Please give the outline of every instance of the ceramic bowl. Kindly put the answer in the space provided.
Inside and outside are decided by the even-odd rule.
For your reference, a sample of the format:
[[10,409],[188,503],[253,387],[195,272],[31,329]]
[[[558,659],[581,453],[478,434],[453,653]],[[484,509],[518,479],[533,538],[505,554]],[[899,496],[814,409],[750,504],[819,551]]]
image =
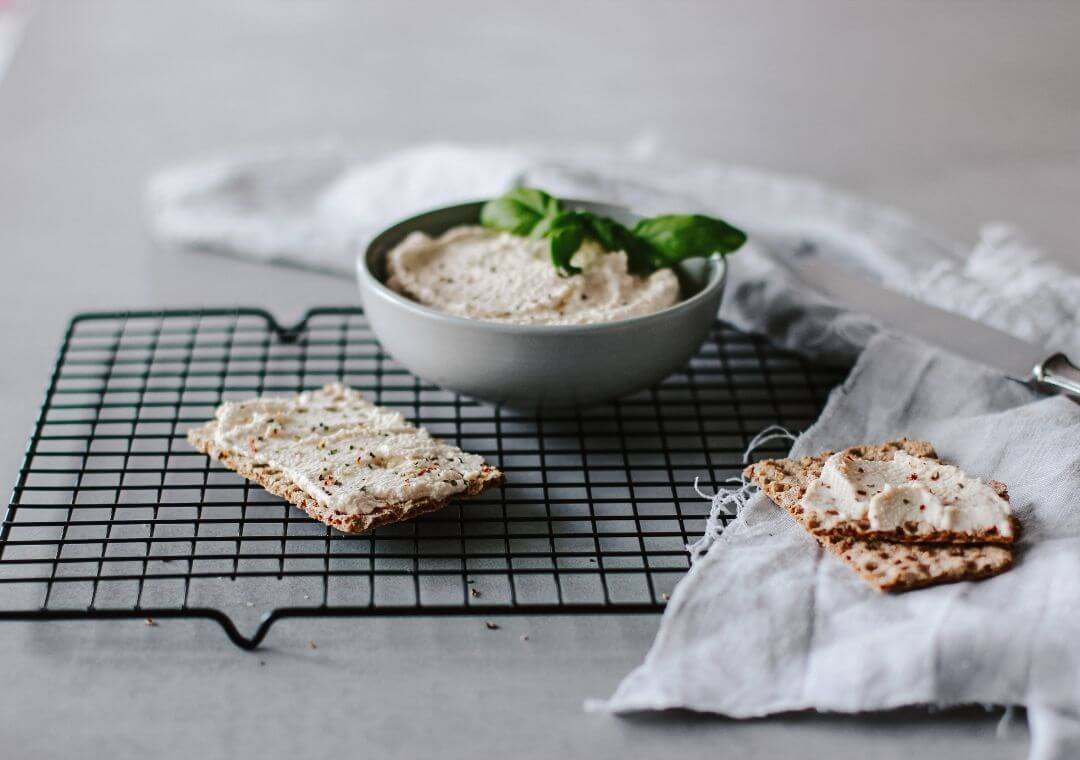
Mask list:
[[[707,336],[718,311],[726,278],[726,264],[721,256],[688,260],[675,268],[681,284],[683,301],[653,314],[617,322],[588,325],[517,325],[461,318],[418,303],[384,285],[386,255],[408,234],[418,230],[434,237],[457,225],[478,223],[482,201],[429,211],[394,225],[375,237],[357,264],[362,302],[373,332],[386,351],[415,375],[436,385],[478,399],[524,409],[576,407],[608,401],[652,385],[685,366]],[[566,206],[592,211],[631,225],[640,217],[623,208],[598,203],[569,201]]]

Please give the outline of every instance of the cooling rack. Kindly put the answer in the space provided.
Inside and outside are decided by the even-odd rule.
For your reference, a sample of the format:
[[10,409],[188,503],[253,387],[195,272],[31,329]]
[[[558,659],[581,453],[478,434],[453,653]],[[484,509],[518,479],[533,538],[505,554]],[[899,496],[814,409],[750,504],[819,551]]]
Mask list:
[[[696,477],[706,488],[739,472],[747,441],[770,423],[800,431],[815,419],[829,390],[844,378],[844,368],[816,366],[718,322],[696,358],[657,386],[609,405],[537,417],[464,398],[416,379],[382,352],[359,308],[322,308],[309,311],[297,325],[283,327],[266,310],[242,309],[79,314],[69,323],[0,533],[0,620],[36,620],[204,618],[219,623],[233,642],[248,649],[258,646],[276,621],[291,617],[628,613],[659,611],[689,563],[685,546],[703,532],[709,505],[692,487]],[[481,454],[508,476],[505,486],[418,519],[354,537],[336,533],[189,448],[184,433],[209,418],[220,401],[268,393],[291,394],[339,379],[465,449]]]

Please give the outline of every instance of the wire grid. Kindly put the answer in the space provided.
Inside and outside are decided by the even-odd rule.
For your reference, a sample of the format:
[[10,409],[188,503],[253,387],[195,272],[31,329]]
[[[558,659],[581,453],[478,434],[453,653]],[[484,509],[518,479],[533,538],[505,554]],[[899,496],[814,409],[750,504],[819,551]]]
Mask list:
[[[71,321],[0,534],[0,619],[154,618],[201,617],[219,621],[235,644],[252,649],[278,618],[299,616],[637,612],[659,610],[690,563],[684,546],[702,534],[710,505],[692,488],[696,476],[706,488],[738,473],[747,441],[770,423],[801,431],[817,417],[828,390],[843,379],[843,369],[818,367],[720,323],[688,367],[655,387],[609,405],[538,417],[473,401],[418,380],[382,352],[359,308],[313,309],[295,327],[283,328],[265,311],[253,309],[84,314]],[[223,400],[314,389],[338,379],[466,450],[481,454],[506,474],[506,485],[438,512],[359,536],[341,535],[191,449],[184,433],[209,418]],[[253,635],[239,632],[249,622]]]

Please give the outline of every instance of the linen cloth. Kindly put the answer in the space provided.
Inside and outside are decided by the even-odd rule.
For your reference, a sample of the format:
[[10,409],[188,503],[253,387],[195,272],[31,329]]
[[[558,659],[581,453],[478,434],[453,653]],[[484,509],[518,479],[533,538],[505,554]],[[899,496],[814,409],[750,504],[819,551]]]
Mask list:
[[971,703],[1028,705],[1035,758],[1080,758],[1080,736],[1075,732],[1080,690],[1080,509],[1076,509],[1080,467],[1080,405],[1062,397],[1044,398],[979,366],[897,336],[883,334],[872,339],[844,385],[834,391],[820,419],[796,441],[791,454],[799,457],[862,442],[884,441],[904,435],[931,440],[943,457],[970,472],[1007,483],[1011,502],[1023,526],[1014,569],[995,578],[892,595],[876,593],[837,559],[823,552],[809,535],[761,493],[754,497],[677,586],[646,662],[625,679],[611,699],[594,707],[618,711],[683,707],[744,718],[800,709],[853,712],[920,704],[945,706]]
[[349,272],[367,240],[389,223],[432,207],[495,195],[515,185],[540,186],[562,197],[590,198],[628,205],[647,214],[673,210],[715,213],[749,230],[753,244],[730,259],[729,289],[720,316],[813,357],[859,358],[847,382],[833,393],[820,420],[795,443],[794,455],[902,436],[929,438],[943,456],[972,473],[1005,481],[1024,527],[1015,569],[997,578],[887,596],[872,591],[762,496],[754,497],[721,536],[706,535],[701,554],[673,594],[651,652],[610,699],[590,706],[617,712],[678,707],[745,717],[802,709],[856,712],[916,704],[945,705],[980,703],[1028,706],[1033,759],[1080,757],[1080,511],[1073,504],[1080,489],[1080,406],[1063,398],[1044,398],[977,365],[880,330],[870,319],[840,309],[801,283],[783,262],[794,256],[816,255],[927,302],[966,314],[1027,339],[1080,356],[1080,279],[1045,258],[1020,232],[1006,225],[988,225],[971,253],[901,214],[800,179],[659,155],[646,143],[621,152],[593,147],[556,153],[535,147],[422,146],[370,160],[334,144],[253,153],[170,170],[152,179],[147,196],[150,225],[162,240],[331,271]]

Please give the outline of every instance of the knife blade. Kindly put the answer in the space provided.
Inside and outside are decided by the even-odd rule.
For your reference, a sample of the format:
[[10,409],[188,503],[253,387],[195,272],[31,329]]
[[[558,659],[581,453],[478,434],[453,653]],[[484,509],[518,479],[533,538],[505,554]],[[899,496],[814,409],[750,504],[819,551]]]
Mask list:
[[808,284],[840,305],[870,315],[887,326],[992,368],[1015,380],[1053,392],[1063,392],[1080,398],[1080,370],[1062,353],[1053,352],[966,317],[922,302],[883,287],[868,279],[847,271],[816,256],[784,260],[786,264]]

